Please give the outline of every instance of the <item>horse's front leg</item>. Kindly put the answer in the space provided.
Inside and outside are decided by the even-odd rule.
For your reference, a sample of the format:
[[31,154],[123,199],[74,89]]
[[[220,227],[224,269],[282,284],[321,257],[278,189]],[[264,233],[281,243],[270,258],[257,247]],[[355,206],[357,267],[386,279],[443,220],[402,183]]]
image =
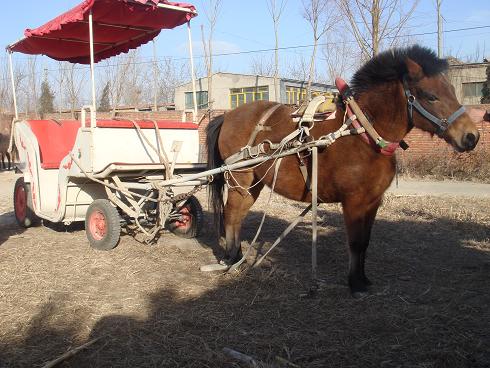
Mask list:
[[351,199],[342,203],[345,223],[347,231],[349,248],[349,268],[348,281],[353,296],[358,297],[363,295],[368,289],[371,283],[365,274],[365,263],[366,253],[369,243],[372,227],[381,201],[381,197],[371,203],[367,204],[361,200]]
[[253,172],[246,172],[244,173],[238,173],[234,175],[232,188],[228,189],[228,196],[224,210],[224,223],[226,246],[226,263],[233,264],[242,258],[241,250],[241,244],[240,233],[243,220],[258,197],[263,187],[263,183],[257,183],[254,179]]

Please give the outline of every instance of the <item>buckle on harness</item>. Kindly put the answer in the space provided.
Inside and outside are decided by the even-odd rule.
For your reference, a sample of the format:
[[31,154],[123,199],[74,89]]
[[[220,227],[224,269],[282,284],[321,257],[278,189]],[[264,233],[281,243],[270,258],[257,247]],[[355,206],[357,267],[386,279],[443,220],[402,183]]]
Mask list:
[[309,127],[301,125],[300,126],[300,131],[299,135],[298,140],[303,143],[307,138],[308,137],[310,137],[310,134]]

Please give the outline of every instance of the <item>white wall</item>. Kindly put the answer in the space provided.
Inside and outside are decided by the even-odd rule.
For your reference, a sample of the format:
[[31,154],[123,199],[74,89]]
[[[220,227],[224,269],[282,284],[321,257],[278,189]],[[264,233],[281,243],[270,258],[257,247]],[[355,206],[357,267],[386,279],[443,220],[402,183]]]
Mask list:
[[[240,88],[266,86],[269,86],[269,101],[276,101],[273,78],[269,77],[246,75],[227,73],[218,73],[213,75],[212,81],[213,81],[212,99],[214,100],[213,108],[219,110],[230,109],[230,88]],[[192,92],[192,83],[187,83],[187,84],[177,87],[175,91],[175,105],[177,110],[183,110],[185,107],[185,92]],[[207,78],[201,78],[196,81],[197,91],[208,91],[208,82]]]
[[463,64],[459,65],[451,65],[448,72],[448,77],[451,82],[455,88],[456,95],[460,103],[467,105],[476,104],[480,104],[480,97],[475,97],[471,98],[467,97],[464,97],[463,90],[463,83],[485,82],[486,78],[486,70],[487,64],[471,64],[467,65]]

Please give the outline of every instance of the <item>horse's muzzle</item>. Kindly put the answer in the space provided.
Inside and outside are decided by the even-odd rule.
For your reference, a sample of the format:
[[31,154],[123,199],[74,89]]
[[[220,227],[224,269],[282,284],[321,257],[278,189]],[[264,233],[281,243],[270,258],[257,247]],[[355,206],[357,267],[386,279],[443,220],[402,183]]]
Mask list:
[[473,150],[476,146],[479,140],[480,135],[478,131],[476,131],[476,134],[472,133],[465,133],[462,140],[462,148],[464,151],[468,151]]

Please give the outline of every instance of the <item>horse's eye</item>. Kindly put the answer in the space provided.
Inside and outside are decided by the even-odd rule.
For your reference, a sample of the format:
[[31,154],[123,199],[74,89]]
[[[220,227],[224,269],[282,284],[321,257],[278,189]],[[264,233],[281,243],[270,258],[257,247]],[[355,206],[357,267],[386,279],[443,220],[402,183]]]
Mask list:
[[431,94],[426,94],[427,99],[429,102],[433,102],[438,101],[438,99],[435,95]]

